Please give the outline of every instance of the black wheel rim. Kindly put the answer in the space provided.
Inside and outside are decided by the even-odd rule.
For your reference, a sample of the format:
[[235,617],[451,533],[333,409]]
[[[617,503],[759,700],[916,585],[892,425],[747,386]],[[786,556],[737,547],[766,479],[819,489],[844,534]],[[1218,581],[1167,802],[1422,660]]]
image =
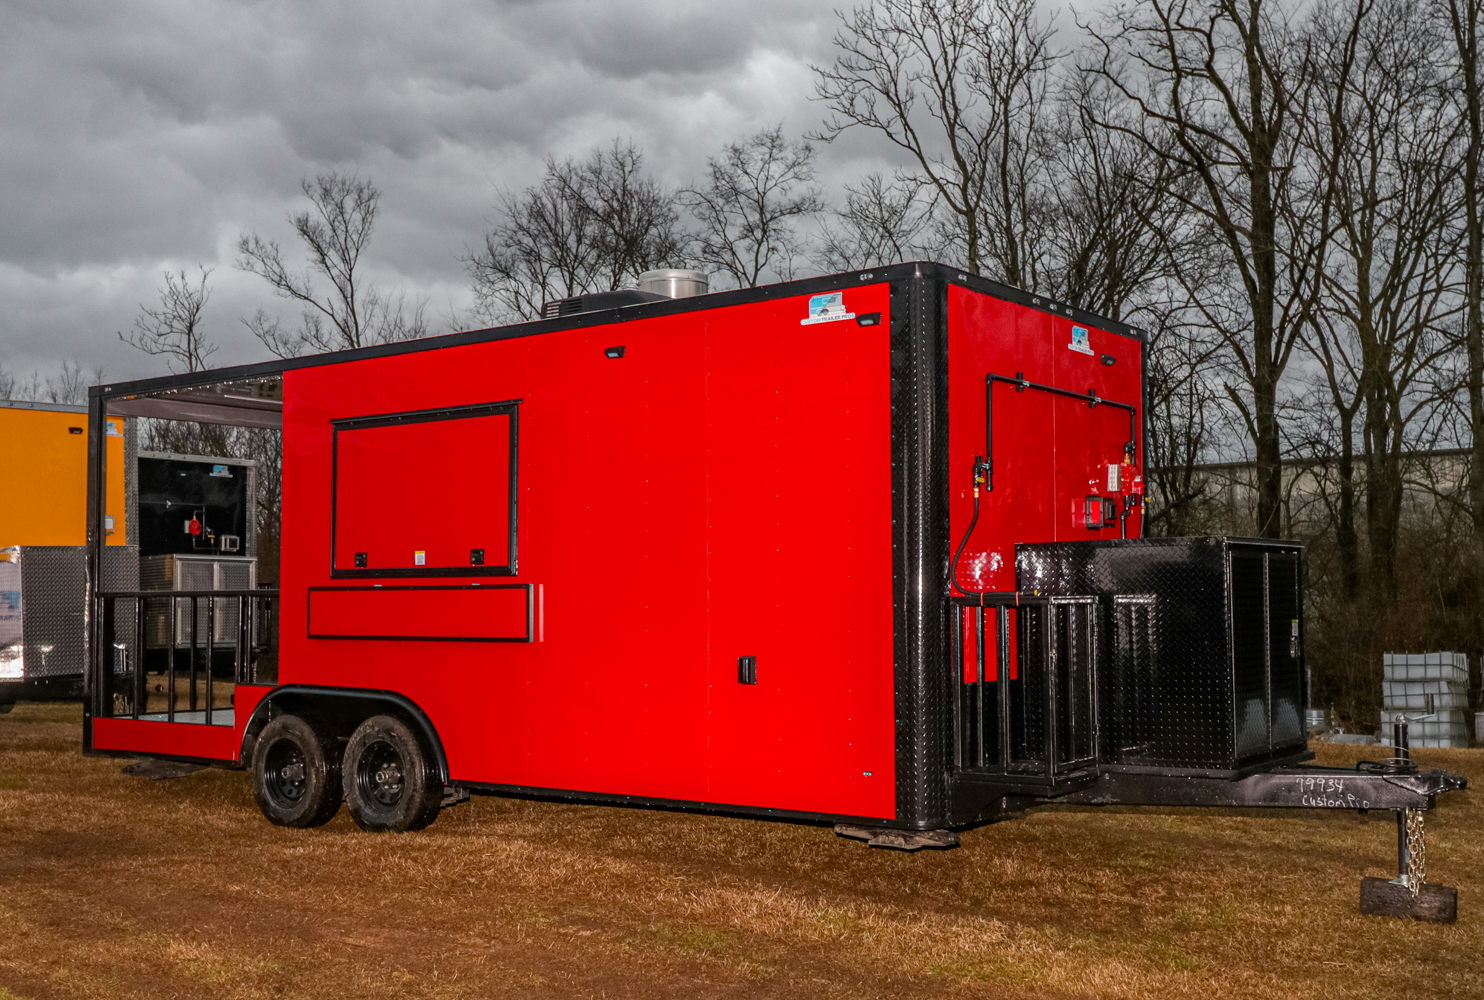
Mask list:
[[304,797],[307,787],[307,763],[303,751],[290,740],[280,739],[269,748],[265,760],[265,785],[270,796],[277,802],[291,806],[299,803]]
[[385,807],[393,807],[400,801],[404,793],[403,764],[402,756],[396,747],[385,741],[378,740],[368,745],[361,754],[357,765],[356,782],[363,798]]

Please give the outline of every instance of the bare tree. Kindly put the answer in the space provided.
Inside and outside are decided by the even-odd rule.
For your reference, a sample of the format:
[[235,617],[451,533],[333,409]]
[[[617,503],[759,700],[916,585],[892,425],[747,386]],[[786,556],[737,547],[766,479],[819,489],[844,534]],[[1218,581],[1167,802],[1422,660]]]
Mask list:
[[984,7],[991,14],[980,47],[983,63],[976,71],[984,76],[979,86],[993,107],[997,133],[992,145],[993,163],[992,179],[981,222],[987,259],[993,263],[995,274],[1010,285],[1032,290],[1045,289],[1049,275],[1043,273],[1056,244],[1057,182],[1065,177],[1062,158],[1046,148],[1050,119],[1046,113],[1053,65],[1058,55],[1050,47],[1053,25],[1039,20],[1036,0],[991,0]]
[[45,379],[45,395],[50,402],[76,405],[86,403],[90,385],[101,383],[105,380],[105,371],[99,366],[87,372],[76,361],[64,361],[59,376]]
[[1453,37],[1458,79],[1458,95],[1462,105],[1465,147],[1462,160],[1465,242],[1465,312],[1462,333],[1467,362],[1466,383],[1471,456],[1468,490],[1473,529],[1474,562],[1479,576],[1479,589],[1484,592],[1484,172],[1484,83],[1479,58],[1480,25],[1484,17],[1484,0],[1442,0],[1441,5]]
[[1245,388],[1228,392],[1253,444],[1257,485],[1257,532],[1273,537],[1282,531],[1282,439],[1278,419],[1278,389],[1299,335],[1312,312],[1329,229],[1327,188],[1302,189],[1300,172],[1295,169],[1296,139],[1304,118],[1313,75],[1312,42],[1273,0],[1141,0],[1113,10],[1103,25],[1089,28],[1100,50],[1094,68],[1139,111],[1143,127],[1126,131],[1142,141],[1150,154],[1196,180],[1183,205],[1201,220],[1238,284],[1229,290],[1190,283],[1192,298],[1211,327],[1222,334]]
[[1310,141],[1316,160],[1335,167],[1324,180],[1334,193],[1334,250],[1323,276],[1321,307],[1302,339],[1319,364],[1339,428],[1337,531],[1345,593],[1352,598],[1359,592],[1354,447],[1358,430],[1365,475],[1364,497],[1371,584],[1382,599],[1395,595],[1395,554],[1403,501],[1405,458],[1420,419],[1424,431],[1436,413],[1435,368],[1452,347],[1444,327],[1456,314],[1459,292],[1455,263],[1460,251],[1459,143],[1463,129],[1452,98],[1454,80],[1445,70],[1448,39],[1427,11],[1403,0],[1345,0],[1320,7],[1316,21],[1318,83]]
[[479,249],[464,259],[476,300],[476,312],[487,321],[537,317],[545,300],[620,288],[644,271],[659,267],[682,266],[687,262],[688,238],[680,229],[673,195],[643,169],[643,154],[631,144],[615,139],[609,147],[596,149],[585,159],[547,160],[543,178],[521,193],[504,192],[499,198],[500,217]]
[[1216,361],[1222,345],[1203,334],[1198,326],[1181,326],[1179,309],[1171,308],[1162,314],[1169,318],[1152,331],[1147,355],[1145,411],[1145,468],[1148,503],[1145,532],[1150,535],[1183,536],[1201,529],[1196,510],[1210,496],[1211,483],[1198,467],[1209,459],[1217,444],[1214,426],[1222,397]]
[[[1300,394],[1294,404],[1301,430],[1298,443],[1299,452],[1322,459],[1319,491],[1328,508],[1335,532],[1339,558],[1341,594],[1349,601],[1360,595],[1360,536],[1357,528],[1356,425],[1364,404],[1363,389],[1337,320],[1344,321],[1323,304],[1310,315],[1310,329],[1300,329],[1299,338],[1319,365],[1320,375],[1313,380],[1312,392]],[[1305,131],[1305,143],[1317,159],[1332,166],[1321,182],[1341,188],[1342,162],[1349,152],[1354,82],[1352,78],[1369,4],[1362,0],[1347,11],[1328,4],[1318,30],[1321,41],[1317,72],[1321,84],[1316,110]],[[1331,459],[1335,475],[1328,475]]]
[[698,262],[730,276],[740,287],[754,287],[770,275],[788,281],[804,248],[795,226],[800,218],[818,213],[824,206],[814,182],[814,148],[806,142],[791,142],[784,136],[781,123],[727,146],[720,156],[709,158],[706,184],[680,192],[680,199],[700,224],[695,243]]
[[1331,509],[1340,561],[1341,582],[1345,599],[1355,599],[1361,592],[1360,559],[1360,536],[1357,529],[1358,491],[1356,454],[1356,430],[1364,399],[1358,381],[1350,370],[1348,353],[1333,340],[1330,323],[1316,315],[1316,333],[1304,338],[1309,350],[1318,359],[1322,376],[1311,392],[1300,394],[1305,426],[1297,445],[1302,453],[1333,461],[1335,468],[1335,482],[1320,490]]
[[[417,338],[428,335],[424,301],[408,305],[404,294],[387,295],[363,275],[362,258],[370,241],[382,193],[367,179],[330,172],[300,183],[311,209],[289,215],[289,221],[306,249],[310,261],[304,271],[293,270],[278,243],[253,233],[239,237],[237,268],[264,278],[278,295],[303,306],[299,328],[286,332],[278,321],[260,309],[244,323],[276,356],[285,357]],[[327,281],[331,290],[321,293],[316,279]]]
[[28,376],[23,377],[0,366],[0,399],[5,399],[72,404],[86,403],[89,385],[105,382],[106,372],[101,366],[85,371],[77,361],[65,360],[58,375],[43,377],[35,370]]
[[817,239],[816,262],[825,272],[846,271],[915,259],[934,258],[940,254],[944,241],[935,213],[936,199],[927,181],[908,173],[888,181],[879,172],[867,175],[858,185],[845,187],[845,201],[822,226]]
[[[1204,252],[1190,227],[1185,202],[1193,193],[1193,178],[1173,168],[1169,156],[1150,156],[1142,140],[1132,138],[1138,124],[1126,102],[1098,74],[1080,73],[1068,80],[1056,96],[1048,127],[1037,139],[1054,206],[1042,224],[1046,246],[1043,284],[1047,294],[1098,313],[1160,331],[1170,326],[1166,319],[1188,306],[1177,287],[1175,261],[1192,277],[1198,270],[1194,258]],[[1168,343],[1183,336],[1174,332],[1158,341]]]
[[978,275],[992,262],[998,278],[1022,287],[1034,287],[1045,195],[1035,144],[1053,54],[1050,49],[1051,28],[1038,19],[1035,0],[882,0],[841,15],[844,24],[833,40],[840,53],[831,67],[815,67],[817,95],[831,112],[818,137],[829,142],[848,129],[861,126],[878,133],[909,156],[956,221],[964,268]]
[[208,359],[218,348],[205,339],[203,328],[204,308],[212,293],[207,282],[213,270],[198,264],[199,280],[192,284],[184,271],[164,273],[165,285],[159,289],[160,305],[154,309],[141,305],[141,315],[135,319],[133,332],[118,332],[119,339],[150,355],[166,357],[168,366],[173,373],[198,371],[206,368]]

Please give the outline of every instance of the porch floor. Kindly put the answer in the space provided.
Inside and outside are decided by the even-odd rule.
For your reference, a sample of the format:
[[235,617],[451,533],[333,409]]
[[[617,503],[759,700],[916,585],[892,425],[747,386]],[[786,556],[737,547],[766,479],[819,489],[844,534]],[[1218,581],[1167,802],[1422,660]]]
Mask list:
[[[174,723],[195,724],[207,724],[206,714],[204,710],[197,711],[176,711],[174,719]],[[232,727],[235,723],[235,713],[231,707],[218,708],[213,711],[212,725]],[[142,721],[170,721],[166,713],[157,713],[141,714],[138,718]]]

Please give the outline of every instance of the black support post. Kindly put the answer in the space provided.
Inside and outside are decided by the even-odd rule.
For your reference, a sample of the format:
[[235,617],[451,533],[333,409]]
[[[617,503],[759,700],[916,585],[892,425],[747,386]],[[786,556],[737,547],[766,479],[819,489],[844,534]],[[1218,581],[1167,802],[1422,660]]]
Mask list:
[[897,785],[896,820],[926,830],[944,825],[948,812],[948,777],[954,754],[948,749],[953,715],[949,702],[955,691],[945,662],[951,641],[944,633],[952,620],[945,601],[948,570],[946,284],[933,274],[917,271],[909,278],[891,281],[890,343],[893,519],[894,659]]
[[1011,759],[1011,712],[1009,638],[1009,609],[1001,604],[997,609],[997,653],[996,657],[997,671],[997,703],[999,723],[999,764],[1002,771],[1008,770]]

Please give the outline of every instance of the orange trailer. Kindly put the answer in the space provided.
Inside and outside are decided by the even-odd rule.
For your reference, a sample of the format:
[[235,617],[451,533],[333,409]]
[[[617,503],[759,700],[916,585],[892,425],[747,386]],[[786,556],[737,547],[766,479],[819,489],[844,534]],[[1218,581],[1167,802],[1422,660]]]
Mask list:
[[[0,401],[0,712],[19,699],[75,698],[81,696],[85,634],[89,415],[85,406],[23,401]],[[109,579],[123,583],[138,582],[138,561],[132,512],[135,506],[134,423],[122,417],[108,417],[104,440],[110,463],[106,478],[104,571]]]
[[[84,546],[86,542],[88,415],[86,406],[18,401],[0,401],[0,535],[0,546]],[[134,464],[125,458],[126,426],[123,417],[109,417],[106,438],[109,459],[107,490],[107,545],[128,545],[126,470]]]

